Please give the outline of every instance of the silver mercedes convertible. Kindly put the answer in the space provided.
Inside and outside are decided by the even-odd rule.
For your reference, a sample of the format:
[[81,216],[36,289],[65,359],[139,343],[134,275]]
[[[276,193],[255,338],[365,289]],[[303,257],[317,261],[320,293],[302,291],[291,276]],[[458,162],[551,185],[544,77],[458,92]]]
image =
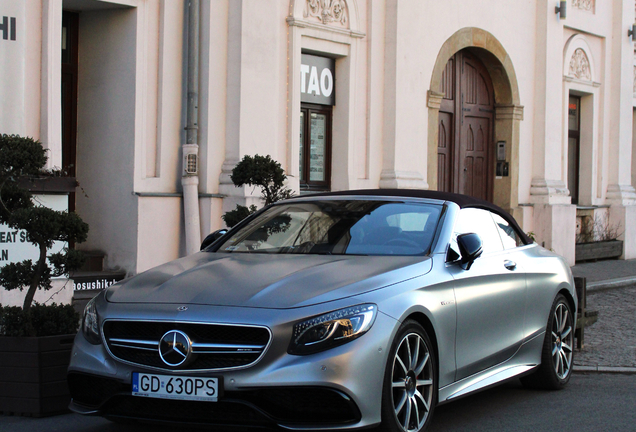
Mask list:
[[242,426],[277,426],[289,429],[352,429],[377,425],[394,432],[413,432],[426,430],[436,406],[517,376],[532,388],[559,389],[566,385],[571,375],[577,299],[570,268],[562,258],[530,241],[510,215],[490,203],[464,196],[430,191],[396,190],[360,190],[302,196],[280,202],[259,211],[229,231],[211,234],[199,253],[163,265],[106,289],[86,305],[81,330],[76,338],[68,376],[73,412],[104,416],[115,421],[143,421]]

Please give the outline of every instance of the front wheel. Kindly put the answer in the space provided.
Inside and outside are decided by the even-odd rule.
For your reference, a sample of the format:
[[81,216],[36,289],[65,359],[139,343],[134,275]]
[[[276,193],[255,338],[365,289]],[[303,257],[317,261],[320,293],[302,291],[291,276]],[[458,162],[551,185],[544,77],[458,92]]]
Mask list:
[[531,375],[521,378],[521,382],[526,386],[532,388],[540,388],[553,390],[562,389],[569,381],[572,369],[574,338],[574,316],[568,301],[563,295],[559,294],[554,301],[547,324],[541,359],[541,364]]
[[437,384],[435,358],[430,340],[426,332],[418,322],[408,320],[402,324],[392,345],[386,368],[383,392],[382,411],[382,429],[393,432],[417,432],[424,431],[430,422],[436,402],[437,392]]

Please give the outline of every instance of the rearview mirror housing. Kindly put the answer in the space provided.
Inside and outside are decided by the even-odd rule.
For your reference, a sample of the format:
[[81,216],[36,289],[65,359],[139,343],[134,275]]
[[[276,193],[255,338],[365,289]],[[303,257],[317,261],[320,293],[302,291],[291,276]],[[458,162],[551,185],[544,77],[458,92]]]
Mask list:
[[203,250],[209,246],[217,240],[224,236],[228,231],[227,229],[220,229],[213,232],[207,236],[205,238],[202,242],[201,245],[200,250]]
[[457,239],[457,243],[460,251],[461,259],[461,265],[464,270],[469,270],[473,262],[483,253],[482,242],[478,234],[474,233],[466,233],[458,236]]

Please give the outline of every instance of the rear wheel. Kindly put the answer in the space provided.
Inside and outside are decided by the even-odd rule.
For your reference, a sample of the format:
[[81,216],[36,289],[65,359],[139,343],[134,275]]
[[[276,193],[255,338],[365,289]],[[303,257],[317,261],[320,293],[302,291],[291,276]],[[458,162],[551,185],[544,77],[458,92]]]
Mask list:
[[426,332],[419,323],[409,320],[402,324],[392,345],[385,373],[382,408],[382,429],[393,432],[419,432],[425,430],[430,422],[436,402],[437,392],[437,385],[435,359],[430,340]]
[[541,364],[531,375],[521,378],[521,382],[526,386],[532,388],[539,388],[556,390],[564,388],[570,378],[572,369],[573,351],[574,342],[573,313],[569,303],[563,295],[559,294],[554,301],[549,317],[542,351]]

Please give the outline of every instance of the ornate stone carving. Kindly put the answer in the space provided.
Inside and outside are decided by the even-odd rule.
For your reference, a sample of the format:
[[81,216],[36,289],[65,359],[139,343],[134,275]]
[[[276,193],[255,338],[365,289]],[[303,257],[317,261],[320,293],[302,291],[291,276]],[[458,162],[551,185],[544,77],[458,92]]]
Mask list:
[[304,14],[304,18],[314,18],[320,20],[324,25],[333,24],[337,24],[348,29],[348,15],[347,6],[345,0],[306,0],[306,4]]
[[588,59],[586,54],[583,49],[577,48],[574,52],[570,61],[569,70],[569,75],[575,78],[588,81],[592,80],[589,60]]
[[595,10],[595,0],[572,0],[572,7],[592,12],[596,11]]

